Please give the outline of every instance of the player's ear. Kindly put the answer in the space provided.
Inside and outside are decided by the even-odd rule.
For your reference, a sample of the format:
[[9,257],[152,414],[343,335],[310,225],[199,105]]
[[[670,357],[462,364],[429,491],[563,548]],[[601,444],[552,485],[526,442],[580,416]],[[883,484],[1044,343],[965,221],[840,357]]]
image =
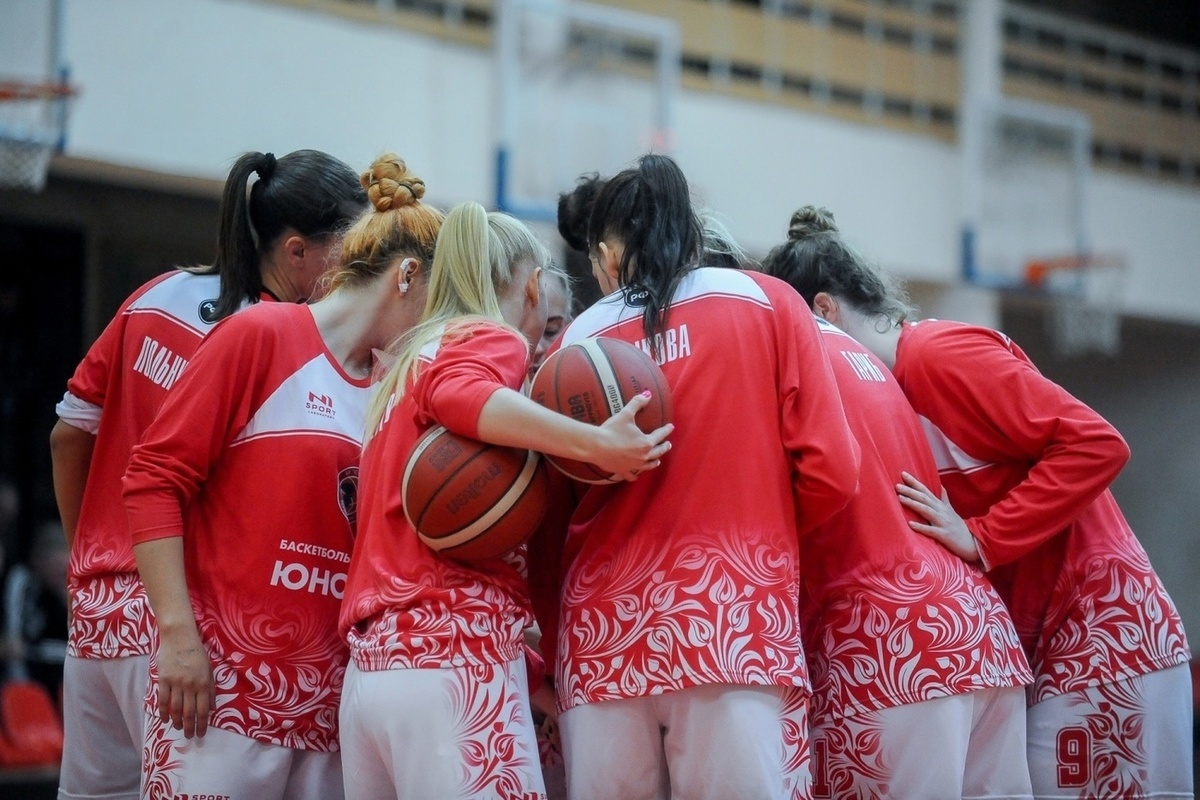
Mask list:
[[542,296],[541,287],[541,279],[543,272],[543,267],[535,267],[532,271],[527,281],[525,289],[527,303],[530,308],[538,308]]
[[282,251],[290,264],[303,264],[306,253],[307,243],[303,237],[297,233],[286,238],[282,244]]
[[825,292],[819,292],[814,296],[812,309],[815,315],[836,326],[840,321],[840,309],[837,300],[831,295]]
[[420,263],[416,258],[406,257],[400,263],[398,269],[398,275],[397,280],[398,288],[401,293],[407,293],[411,285],[419,274],[420,268]]
[[620,265],[622,250],[620,246],[601,241],[598,246],[599,250],[599,263],[601,268],[614,282],[619,284]]

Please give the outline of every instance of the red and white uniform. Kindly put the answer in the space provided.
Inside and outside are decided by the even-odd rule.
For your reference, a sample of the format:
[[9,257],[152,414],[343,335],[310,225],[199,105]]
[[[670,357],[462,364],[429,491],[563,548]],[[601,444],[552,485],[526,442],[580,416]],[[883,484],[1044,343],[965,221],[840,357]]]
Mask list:
[[838,718],[990,687],[1018,687],[1033,680],[1008,613],[986,576],[934,541],[911,530],[906,522],[917,518],[897,503],[895,487],[905,470],[941,496],[937,470],[918,419],[888,369],[862,345],[836,327],[819,321],[851,427],[863,451],[858,494],[842,511],[801,540],[801,619],[814,690],[810,716],[816,725]]
[[977,540],[983,562],[1009,608],[1036,676],[1029,702],[1185,663],[1190,657],[1180,616],[1107,488],[1129,458],[1128,446],[1109,422],[1040,374],[1014,341],[990,329],[939,320],[928,320],[904,326],[897,349],[895,376],[924,423],[949,497]]
[[419,436],[438,423],[461,435],[478,439],[478,419],[487,400],[501,387],[520,391],[531,359],[527,340],[511,329],[483,321],[465,331],[450,332],[422,352],[418,375],[399,400],[392,396],[380,426],[363,453],[359,528],[339,623],[350,644],[352,663],[342,710],[343,750],[347,798],[378,797],[381,792],[416,797],[544,797],[525,668],[524,630],[533,622],[521,553],[467,564],[438,555],[420,540],[404,514],[401,487],[406,461]]
[[134,453],[123,483],[133,543],[183,535],[188,585],[200,633],[213,665],[216,703],[209,725],[271,744],[318,751],[337,750],[337,705],[347,654],[336,623],[352,544],[358,463],[370,382],[349,376],[327,349],[306,305],[260,304],[223,321],[204,342]]
[[[802,539],[800,613],[813,689],[810,715],[814,726],[814,797],[831,797],[855,790],[854,796],[893,792],[900,796],[917,796],[916,786],[901,783],[906,770],[920,773],[926,793],[939,786],[936,796],[972,796],[983,787],[963,783],[977,767],[971,761],[1014,762],[1005,766],[1017,782],[990,786],[1029,794],[1028,774],[1025,768],[1023,685],[1033,681],[1012,621],[999,596],[982,572],[907,525],[915,517],[898,502],[895,487],[906,470],[940,496],[939,475],[919,420],[886,366],[854,339],[831,324],[818,319],[851,427],[863,452],[858,494],[846,507]],[[1002,687],[1014,693],[1007,716],[992,714],[988,730],[977,730],[971,714],[964,714],[966,727],[945,732],[962,746],[926,753],[925,746],[944,747],[934,736],[912,737],[911,724],[927,715],[926,725],[943,729],[951,718],[934,700]],[[908,752],[888,741],[894,714],[880,714],[905,706],[905,728],[894,732]]]
[[441,557],[420,541],[404,514],[401,487],[406,460],[419,436],[438,423],[458,434],[477,439],[479,413],[494,391],[504,387],[520,390],[529,361],[528,344],[514,330],[483,323],[464,336],[450,337],[423,352],[419,375],[398,404],[393,397],[380,429],[363,453],[360,495],[363,512],[341,613],[341,628],[348,638],[354,663],[362,670],[437,668],[503,663],[524,657],[524,630],[532,621],[525,579],[513,558],[500,558],[468,564]]
[[[678,287],[663,333],[657,336],[657,360],[671,387],[676,429],[661,466],[630,483],[587,486],[572,518],[564,547],[564,582],[558,640],[556,689],[563,711],[584,703],[639,697],[714,683],[809,687],[797,611],[799,571],[797,531],[817,526],[846,504],[856,486],[859,452],[847,425],[826,352],[810,311],[787,284],[760,274],[703,267],[689,273]],[[559,347],[592,336],[615,337],[652,350],[643,332],[640,306],[629,304],[623,291],[600,300],[569,325],[558,341]]]
[[930,320],[904,326],[899,340],[894,374],[924,423],[949,498],[973,534],[990,577],[1008,606],[1036,678],[1029,692],[1029,765],[1036,797],[1191,796],[1191,726],[1187,713],[1189,652],[1180,616],[1107,488],[1130,456],[1126,443],[1105,419],[1040,374],[1016,344],[997,331],[963,324]]
[[219,294],[219,276],[175,271],[151,280],[132,295],[94,343],[68,383],[68,394],[57,410],[66,422],[97,435],[68,569],[72,613],[68,654],[83,658],[118,658],[151,653],[153,618],[137,570],[128,533],[128,524],[119,489],[131,453],[202,339],[212,327],[208,309]]

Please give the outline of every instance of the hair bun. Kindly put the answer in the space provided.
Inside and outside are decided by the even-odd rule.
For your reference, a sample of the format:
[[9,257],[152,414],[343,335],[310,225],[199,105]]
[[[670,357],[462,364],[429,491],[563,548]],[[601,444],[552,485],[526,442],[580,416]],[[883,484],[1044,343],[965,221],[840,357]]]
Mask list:
[[837,232],[838,230],[832,213],[826,209],[814,206],[805,206],[794,212],[789,222],[788,239],[795,241],[824,232]]
[[377,158],[370,168],[361,174],[360,181],[373,207],[380,212],[396,209],[419,201],[425,194],[425,184],[423,180],[409,172],[405,162],[396,155],[388,153]]
[[277,160],[273,153],[263,153],[258,163],[255,167],[255,172],[260,180],[266,181],[274,174],[277,164]]

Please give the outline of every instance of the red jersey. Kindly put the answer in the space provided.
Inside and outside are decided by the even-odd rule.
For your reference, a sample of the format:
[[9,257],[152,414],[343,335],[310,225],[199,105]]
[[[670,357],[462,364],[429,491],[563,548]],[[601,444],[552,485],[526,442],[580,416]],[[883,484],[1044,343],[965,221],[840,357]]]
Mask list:
[[1035,674],[1030,702],[1184,663],[1190,657],[1180,616],[1107,488],[1129,458],[1129,449],[1117,431],[1096,412],[1041,375],[1020,348],[1000,332],[953,322],[930,320],[904,326],[897,349],[895,376],[925,425],[946,491],[978,542],[981,557],[1011,613]]
[[175,271],[150,280],[130,297],[88,351],[68,383],[68,394],[58,411],[67,423],[93,432],[96,437],[68,569],[72,613],[68,653],[84,658],[116,658],[150,653],[154,621],[136,567],[129,539],[126,514],[118,489],[133,447],[151,422],[167,393],[179,378],[202,337],[212,328],[213,306],[219,294],[219,276]]
[[998,594],[981,571],[909,527],[908,520],[917,518],[898,502],[895,488],[905,470],[941,496],[937,469],[918,418],[888,369],[862,345],[834,326],[819,320],[850,426],[862,451],[858,494],[843,510],[801,539],[801,620],[813,686],[810,718],[819,725],[838,718],[985,688],[1019,686],[1033,681],[1012,621]]
[[599,301],[566,328],[557,346],[595,335],[624,339],[654,354],[671,387],[675,429],[661,466],[628,483],[584,486],[563,545],[563,585],[556,661],[559,702],[564,709],[583,703],[651,695],[705,684],[808,686],[798,613],[798,534],[822,523],[845,505],[856,489],[859,451],[847,424],[826,351],[810,311],[789,285],[763,274],[701,267],[689,273],[680,284],[654,348],[644,335],[638,296],[621,291]]
[[485,402],[501,387],[520,390],[530,362],[529,343],[512,329],[483,322],[467,331],[448,335],[424,349],[418,375],[398,402],[393,394],[381,425],[363,453],[359,533],[351,562],[346,595],[341,614],[341,630],[348,638],[354,663],[362,670],[457,667],[508,662],[523,656],[524,631],[532,619],[523,571],[523,555],[465,563],[441,556],[421,542],[404,514],[401,484],[407,459],[419,437],[437,423],[469,438],[478,438],[478,419]]
[[307,306],[262,303],[223,321],[203,343],[133,455],[124,479],[124,493],[133,543],[183,534],[188,586],[199,629],[213,665],[216,700],[211,725],[259,740],[288,747],[326,751],[337,750],[337,708],[347,652],[336,625],[352,545],[358,465],[370,381],[349,377],[326,347]]

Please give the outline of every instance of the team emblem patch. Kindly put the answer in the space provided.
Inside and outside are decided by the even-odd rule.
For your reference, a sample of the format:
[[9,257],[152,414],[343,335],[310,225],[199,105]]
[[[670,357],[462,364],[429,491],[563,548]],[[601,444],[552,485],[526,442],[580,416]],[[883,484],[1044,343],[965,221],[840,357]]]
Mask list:
[[358,466],[352,466],[341,471],[338,476],[338,497],[339,507],[349,523],[353,527],[356,523],[357,490],[359,471]]
[[627,288],[624,291],[625,301],[627,305],[637,307],[643,307],[649,305],[651,299],[649,291],[645,289]]
[[198,314],[201,320],[206,323],[211,324],[215,323],[217,319],[217,299],[209,299],[202,302],[198,308]]

